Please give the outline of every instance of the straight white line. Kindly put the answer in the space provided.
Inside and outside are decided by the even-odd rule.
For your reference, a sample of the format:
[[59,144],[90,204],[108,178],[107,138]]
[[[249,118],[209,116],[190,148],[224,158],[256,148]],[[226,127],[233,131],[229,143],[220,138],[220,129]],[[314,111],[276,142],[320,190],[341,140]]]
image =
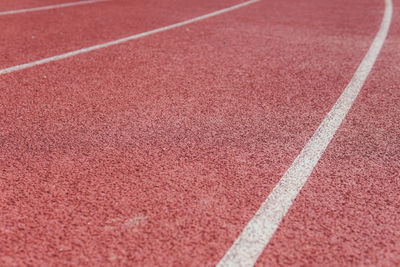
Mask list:
[[197,17],[177,23],[134,35],[112,41],[69,52],[55,56],[50,57],[11,67],[6,68],[0,70],[0,75],[13,72],[43,64],[50,62],[59,60],[74,56],[80,54],[107,47],[125,42],[147,36],[157,33],[165,31],[185,25],[189,24],[209,18],[215,16],[237,9],[260,1],[261,0],[251,0],[242,3],[210,13]]
[[392,11],[392,0],[385,0],[385,13],[379,30],[367,53],[355,73],[351,80],[335,104],[301,152],[280,180],[273,190],[247,225],[231,247],[220,261],[217,266],[250,266],[254,265],[276,230],[317,163],[339,127],[355,100],[373,66],[386,38],[391,23]]
[[46,10],[60,8],[86,4],[92,3],[106,1],[110,1],[108,0],[84,0],[86,1],[73,2],[60,4],[45,6],[30,8],[15,10],[6,11],[0,12],[0,16],[7,15],[9,15],[21,13],[32,12]]

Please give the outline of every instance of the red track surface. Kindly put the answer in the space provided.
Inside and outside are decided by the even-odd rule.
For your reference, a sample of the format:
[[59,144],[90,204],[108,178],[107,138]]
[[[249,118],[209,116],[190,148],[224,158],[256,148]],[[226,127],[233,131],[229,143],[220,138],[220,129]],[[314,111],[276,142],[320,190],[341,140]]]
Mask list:
[[[121,264],[154,265],[212,265],[219,261],[314,132],[351,78],[378,30],[384,8],[381,0],[328,1],[314,0],[264,0],[252,5],[189,25],[90,53],[0,76],[0,265]],[[343,265],[357,264],[400,265],[400,142],[399,59],[399,3],[395,2],[394,16],[390,33],[376,65],[355,104],[278,230],[259,260],[260,264],[287,264],[294,263]],[[181,21],[239,3],[235,1],[147,1],[143,2],[117,0],[84,6],[0,17],[1,32],[0,69],[134,34]],[[7,0],[0,10],[7,10],[11,2]],[[18,1],[22,7],[35,1],[27,1]]]
[[38,7],[50,5],[54,5],[69,2],[76,2],[80,0],[16,0],[2,0],[1,3],[0,7],[0,11],[5,11],[21,9]]

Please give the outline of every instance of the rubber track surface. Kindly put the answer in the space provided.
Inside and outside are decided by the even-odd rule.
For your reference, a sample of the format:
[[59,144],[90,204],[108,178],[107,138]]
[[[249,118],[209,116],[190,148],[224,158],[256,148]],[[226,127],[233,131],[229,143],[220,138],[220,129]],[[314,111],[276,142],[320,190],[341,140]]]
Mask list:
[[71,51],[154,29],[205,14],[240,2],[237,1],[212,1],[176,0],[158,1],[154,0],[146,1],[116,0],[118,1],[108,1],[82,6],[77,6],[23,14],[0,16],[0,25],[3,25],[2,34],[0,41],[0,52],[2,56],[0,60],[0,68],[8,67]]
[[18,1],[12,0],[2,0],[1,4],[0,5],[0,11],[5,11],[21,9],[37,7],[42,6],[53,5],[60,4],[68,2],[76,2],[80,0],[16,0]]
[[400,27],[399,4],[395,2],[395,11],[389,36],[374,68],[349,114],[312,175],[273,239],[258,261],[260,266],[300,264],[305,265],[340,265],[379,266],[396,266],[400,264],[400,199],[398,192],[400,187],[400,145],[399,141],[400,131],[399,123],[400,113],[400,88],[398,80],[400,76],[399,60],[400,56],[397,52],[400,40]]
[[[351,78],[377,32],[384,8],[383,1],[264,0],[255,4],[203,21],[122,44],[0,76],[0,265],[10,266],[35,265],[214,265],[220,260],[316,129]],[[258,261],[260,265],[316,264],[327,265],[395,265],[399,263],[399,143],[399,115],[398,60],[399,26],[396,2],[393,25],[388,41],[362,93],[286,218]],[[233,5],[239,1],[144,1],[115,0],[91,5],[0,18],[1,32],[1,67],[7,67],[115,39],[174,23]]]

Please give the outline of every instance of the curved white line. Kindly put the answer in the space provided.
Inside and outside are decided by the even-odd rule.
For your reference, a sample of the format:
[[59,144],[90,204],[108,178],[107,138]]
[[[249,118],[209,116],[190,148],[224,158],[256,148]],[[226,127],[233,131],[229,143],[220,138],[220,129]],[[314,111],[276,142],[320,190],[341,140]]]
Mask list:
[[110,1],[108,0],[84,0],[86,1],[73,2],[60,4],[45,6],[30,8],[15,10],[6,11],[0,12],[0,16],[6,15],[10,15],[14,14],[32,12],[46,10],[60,8],[86,4],[92,3],[106,1]]
[[280,180],[273,190],[247,225],[231,247],[220,261],[217,266],[250,266],[254,265],[278,227],[280,223],[308,178],[348,112],[356,98],[373,66],[386,38],[391,22],[393,9],[391,0],[385,0],[385,13],[379,30],[367,53],[355,73],[351,80],[335,104],[301,152]]
[[86,53],[95,50],[111,46],[125,42],[143,37],[168,30],[199,21],[215,16],[249,5],[257,2],[261,0],[251,0],[242,3],[210,13],[197,17],[177,23],[134,35],[112,41],[88,47],[55,56],[50,57],[19,65],[2,69],[0,71],[0,75],[13,72],[43,64],[50,62],[59,60],[74,56],[80,54]]

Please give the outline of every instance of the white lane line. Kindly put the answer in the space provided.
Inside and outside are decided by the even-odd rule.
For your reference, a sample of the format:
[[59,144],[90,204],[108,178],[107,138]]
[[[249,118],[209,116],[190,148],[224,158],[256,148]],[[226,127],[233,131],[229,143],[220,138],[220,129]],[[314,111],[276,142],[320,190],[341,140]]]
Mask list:
[[276,230],[298,194],[310,175],[312,171],[348,112],[356,98],[373,66],[386,38],[391,23],[392,11],[392,0],[385,0],[385,13],[379,30],[367,53],[355,73],[351,80],[335,104],[301,152],[283,176],[270,194],[236,240],[232,246],[220,261],[217,266],[250,266],[254,265]]
[[59,60],[74,56],[80,54],[107,47],[125,42],[168,30],[199,21],[215,16],[249,5],[257,2],[261,0],[251,0],[242,3],[210,13],[197,17],[177,23],[134,35],[112,41],[92,46],[69,52],[55,56],[50,57],[42,59],[19,65],[6,68],[0,70],[0,75],[13,72],[32,67],[50,62]]
[[110,1],[108,0],[84,0],[86,1],[72,2],[59,4],[53,5],[30,8],[15,10],[6,11],[0,12],[0,16],[6,15],[10,15],[14,14],[32,12],[46,10],[60,8],[73,6],[78,5],[88,4],[92,3],[106,1]]

